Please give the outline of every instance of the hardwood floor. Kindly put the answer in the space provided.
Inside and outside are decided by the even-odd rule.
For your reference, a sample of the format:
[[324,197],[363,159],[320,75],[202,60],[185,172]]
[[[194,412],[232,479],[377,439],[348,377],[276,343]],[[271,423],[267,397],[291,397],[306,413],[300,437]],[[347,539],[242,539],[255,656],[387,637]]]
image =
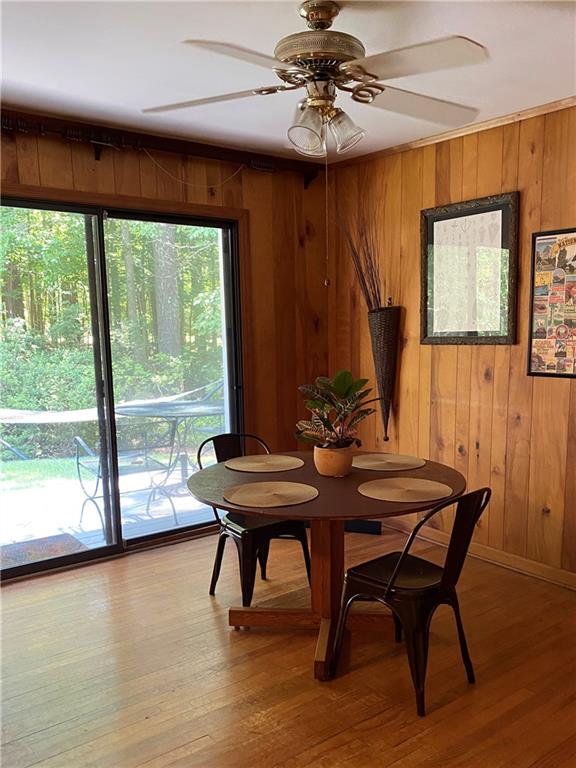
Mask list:
[[[9,585],[3,589],[3,768],[197,768],[252,767],[263,768],[362,768],[369,766],[404,768],[570,768],[576,764],[576,594],[567,590],[469,557],[460,584],[461,608],[477,676],[477,686],[468,686],[459,654],[453,618],[447,608],[440,608],[433,619],[427,689],[428,717],[417,718],[404,648],[393,643],[393,631],[354,632],[344,673],[331,683],[318,683],[311,675],[316,633],[257,630],[234,632],[227,627],[227,607],[240,601],[237,562],[231,547],[227,551],[215,599],[207,594],[216,539],[211,536],[76,570]],[[275,601],[297,606],[307,599],[304,570],[298,545],[274,540],[271,547],[268,582],[257,581],[254,604]],[[381,537],[347,534],[347,560],[350,565],[399,546],[404,539],[392,532]],[[423,542],[416,549],[440,563],[445,550]]]

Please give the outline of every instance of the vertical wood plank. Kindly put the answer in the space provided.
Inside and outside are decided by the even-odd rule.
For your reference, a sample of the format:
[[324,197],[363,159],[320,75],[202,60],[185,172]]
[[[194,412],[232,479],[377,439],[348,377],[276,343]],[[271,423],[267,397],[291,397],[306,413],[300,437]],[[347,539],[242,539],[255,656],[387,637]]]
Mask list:
[[155,158],[152,152],[149,157],[147,152],[142,152],[140,156],[140,180],[141,194],[143,198],[156,198],[157,194],[157,168],[155,164]]
[[207,184],[208,202],[213,205],[221,206],[223,203],[223,182],[226,178],[226,174],[223,173],[222,165],[215,161],[206,161],[206,174]]
[[[282,450],[295,448],[294,432],[299,395],[297,387],[300,383],[296,377],[296,304],[294,300],[296,293],[296,253],[297,249],[293,223],[296,215],[295,201],[297,180],[292,176],[285,178],[273,177],[272,219],[274,243],[273,291],[269,292],[269,300],[272,299],[275,318],[275,333],[273,350],[277,380],[279,385],[274,393],[276,401],[277,445]],[[291,302],[284,301],[286,296],[293,297]]]
[[209,202],[207,176],[205,163],[200,158],[187,157],[184,161],[184,178],[186,179],[185,192],[186,200],[191,203],[201,204],[205,204]]
[[276,346],[276,316],[274,304],[271,299],[274,283],[274,247],[275,243],[273,213],[273,180],[271,174],[261,174],[255,171],[247,170],[243,178],[244,205],[251,211],[250,226],[250,267],[243,272],[245,307],[249,305],[249,311],[243,310],[243,356],[245,423],[247,431],[260,435],[276,450],[278,443],[278,436],[276,394],[281,385],[277,378],[275,350]]
[[[449,345],[433,346],[431,358],[431,410],[430,427],[431,431],[430,448],[430,458],[443,463],[452,464],[454,456],[456,412],[456,399],[457,347]],[[436,205],[448,204],[454,201],[453,196],[459,201],[462,188],[462,139],[452,140],[436,145],[436,186],[435,191]],[[435,518],[435,525],[447,530],[451,523],[451,511],[446,510]]]
[[163,200],[168,200],[183,201],[185,196],[183,180],[182,157],[168,153],[163,152],[154,154],[157,162],[156,173],[156,197]]
[[31,185],[36,186],[40,185],[40,173],[38,153],[38,141],[35,135],[16,133],[15,139],[17,155],[18,171],[18,180],[20,184]]
[[402,330],[400,367],[398,379],[398,446],[400,453],[417,454],[419,433],[417,405],[418,401],[420,328],[419,313],[408,308],[418,307],[419,297],[419,281],[415,278],[419,274],[420,260],[420,244],[419,229],[420,213],[422,206],[422,151],[408,152],[402,160],[402,206],[400,256],[402,268],[400,298],[400,305],[405,307]]
[[[432,351],[431,345],[421,345],[419,353],[419,397],[418,420],[418,455],[424,458],[429,458],[430,454],[431,387]],[[436,161],[436,154],[434,145],[423,148],[422,161],[422,209],[434,207],[436,198],[435,191]],[[420,264],[416,274],[420,275]],[[421,260],[420,244],[418,251]],[[420,322],[420,315],[418,311],[418,322]]]
[[[462,345],[457,348],[457,379],[456,402],[454,467],[468,479],[468,468],[470,448],[470,385],[472,358],[472,347],[468,345]],[[472,134],[462,138],[462,199],[467,200],[477,198],[478,144],[478,134]]]
[[1,139],[1,177],[2,181],[13,183],[19,183],[19,173],[17,151],[15,136],[14,133],[2,132]]
[[[572,571],[576,571],[576,381],[571,381],[570,404],[568,418],[568,440],[566,462],[567,469],[566,476],[563,540],[562,561],[562,568]],[[568,185],[570,197],[569,205],[571,209],[563,214],[576,221],[576,152],[576,107],[568,111],[568,152],[567,171],[569,175]]]
[[113,154],[114,176],[114,182],[116,193],[120,195],[124,195],[140,197],[141,193],[140,164],[140,159],[138,154],[134,152],[122,152]]
[[[495,346],[492,433],[490,484],[492,491],[490,507],[488,542],[491,546],[502,549],[504,542],[504,526],[506,482],[508,405],[509,397],[510,362],[511,348],[507,346]],[[519,129],[518,122],[503,127],[502,142],[502,174],[501,192],[516,191],[518,184]]]
[[[489,345],[481,345],[472,347],[471,358],[470,403],[470,420],[468,482],[470,489],[490,485],[491,475],[491,458],[493,429],[492,418],[495,360],[495,348]],[[499,193],[501,189],[502,177],[503,132],[501,127],[482,132],[478,136],[477,195],[481,197]],[[475,537],[480,543],[487,544],[490,524],[490,506],[479,522]]]
[[[385,302],[388,297],[392,297],[392,303],[396,305],[400,304],[402,272],[399,255],[401,246],[402,183],[403,179],[402,172],[403,154],[398,154],[385,159],[384,168],[384,222],[383,245],[383,271],[386,288]],[[386,450],[393,452],[399,450],[399,428],[397,416],[397,402],[391,412],[389,424],[389,442],[384,444]],[[379,430],[382,434],[381,414],[378,410]]]
[[541,196],[541,185],[544,139],[544,119],[540,117],[521,122],[519,128],[518,183],[521,199],[519,214],[519,274],[517,320],[518,344],[511,347],[508,404],[505,500],[506,504],[504,519],[504,550],[522,556],[527,556],[527,532],[531,429],[533,386],[534,379],[526,375],[528,350],[528,327],[530,307],[530,285],[532,232],[540,230]]
[[[534,392],[532,415],[527,551],[529,557],[552,566],[561,567],[564,520],[564,508],[566,481],[568,433],[568,421],[564,415],[569,413],[570,391],[570,381],[537,377],[534,382]],[[544,229],[570,227],[575,211],[576,182],[573,169],[567,168],[571,157],[570,146],[570,115],[568,110],[544,116],[544,152],[542,178],[542,201],[541,224]]]
[[72,158],[70,144],[59,139],[46,136],[38,139],[38,152],[40,179],[40,185],[48,187],[53,187],[63,189],[73,189]]
[[81,144],[75,144],[72,150],[72,169],[74,190],[83,191],[92,191],[100,193],[114,193],[115,189],[114,176],[114,162],[112,149],[103,149],[99,160],[95,160],[94,149],[91,145]]
[[572,381],[571,386],[571,392],[568,423],[567,468],[566,477],[565,500],[562,554],[562,568],[571,571],[576,571],[576,381]]
[[[296,199],[298,218],[295,224],[300,264],[298,273],[297,302],[298,343],[297,348],[300,352],[297,361],[299,383],[310,382],[318,375],[328,373],[328,309],[329,287],[325,285],[326,260],[326,226],[324,212],[324,178],[317,177],[307,190],[302,190]],[[298,403],[303,400],[299,396]]]
[[244,169],[241,164],[229,163],[222,163],[222,204],[228,207],[238,208],[242,208],[242,176]]

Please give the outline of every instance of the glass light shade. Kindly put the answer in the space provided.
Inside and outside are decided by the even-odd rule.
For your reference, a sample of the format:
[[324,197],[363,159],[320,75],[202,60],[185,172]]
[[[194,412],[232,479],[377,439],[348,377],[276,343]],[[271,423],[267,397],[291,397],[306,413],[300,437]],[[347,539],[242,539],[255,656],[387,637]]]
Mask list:
[[336,143],[336,148],[338,153],[345,152],[354,146],[365,136],[366,132],[364,129],[358,127],[346,113],[340,110],[329,122],[330,129]]
[[325,127],[326,126],[322,125],[321,132],[321,143],[317,149],[313,151],[308,150],[306,151],[301,150],[300,148],[294,145],[293,147],[297,153],[310,157],[317,157],[321,158],[326,156],[327,152],[326,141],[326,134]]
[[323,121],[320,112],[316,109],[307,107],[298,114],[294,123],[288,130],[288,138],[298,152],[302,154],[316,156],[325,154],[325,147],[323,135]]

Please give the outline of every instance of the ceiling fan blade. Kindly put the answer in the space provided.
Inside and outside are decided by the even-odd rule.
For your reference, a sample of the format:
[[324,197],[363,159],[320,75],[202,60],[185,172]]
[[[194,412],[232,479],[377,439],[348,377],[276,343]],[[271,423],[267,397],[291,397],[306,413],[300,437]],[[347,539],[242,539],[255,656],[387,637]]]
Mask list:
[[143,109],[142,112],[147,113],[161,113],[199,106],[216,103],[235,100],[257,95],[253,89],[244,91],[197,99],[165,105]]
[[384,92],[375,98],[370,105],[389,111],[437,124],[456,127],[473,122],[478,114],[478,109],[426,96],[408,91],[385,86]]
[[460,36],[450,36],[390,51],[343,63],[340,68],[345,72],[352,72],[355,67],[360,67],[380,80],[386,80],[394,78],[481,63],[489,58],[487,49],[478,43],[468,38]]
[[243,47],[228,43],[206,40],[184,40],[186,44],[192,45],[239,60],[245,61],[252,64],[269,69],[280,68],[287,68],[284,63],[273,57]]

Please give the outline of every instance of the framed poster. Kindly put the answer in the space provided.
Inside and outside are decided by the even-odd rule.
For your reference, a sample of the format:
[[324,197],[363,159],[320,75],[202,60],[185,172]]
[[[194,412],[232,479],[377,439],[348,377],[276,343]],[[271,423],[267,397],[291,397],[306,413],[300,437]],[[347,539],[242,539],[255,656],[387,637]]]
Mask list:
[[530,315],[530,337],[528,367],[528,375],[576,378],[576,227],[572,229],[533,233],[532,249],[531,306]]
[[421,342],[425,344],[510,344],[515,343],[517,267],[518,191],[421,211],[422,262],[421,267]]

